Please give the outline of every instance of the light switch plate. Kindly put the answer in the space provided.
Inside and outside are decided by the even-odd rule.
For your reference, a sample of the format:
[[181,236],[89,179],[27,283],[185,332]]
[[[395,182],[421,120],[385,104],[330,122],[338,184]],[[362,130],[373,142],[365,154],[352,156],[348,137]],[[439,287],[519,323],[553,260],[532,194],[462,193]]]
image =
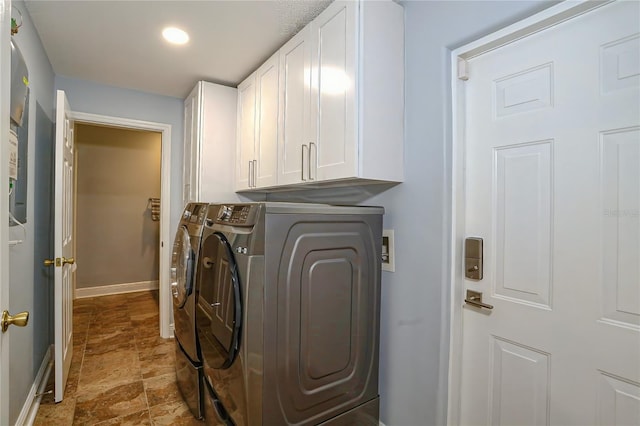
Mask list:
[[394,234],[394,230],[383,230],[382,237],[383,237],[382,254],[382,270],[384,271],[395,272],[395,253]]

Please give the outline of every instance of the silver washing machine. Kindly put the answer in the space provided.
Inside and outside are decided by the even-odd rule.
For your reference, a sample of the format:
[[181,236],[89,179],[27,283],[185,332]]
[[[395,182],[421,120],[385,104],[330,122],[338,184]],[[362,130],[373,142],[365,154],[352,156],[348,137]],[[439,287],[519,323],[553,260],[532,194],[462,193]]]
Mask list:
[[323,205],[288,203],[240,203],[210,206],[202,239],[200,272],[196,288],[196,327],[202,353],[204,380],[204,416],[207,424],[264,425],[379,425],[378,366],[382,225],[383,207],[340,207]]
[[173,247],[171,271],[171,281],[174,321],[174,333],[176,345],[176,367],[177,383],[185,401],[196,418],[203,418],[202,395],[202,363],[198,346],[195,325],[195,308],[196,304],[195,285],[201,241],[208,205],[204,203],[189,203],[185,208],[177,230]]

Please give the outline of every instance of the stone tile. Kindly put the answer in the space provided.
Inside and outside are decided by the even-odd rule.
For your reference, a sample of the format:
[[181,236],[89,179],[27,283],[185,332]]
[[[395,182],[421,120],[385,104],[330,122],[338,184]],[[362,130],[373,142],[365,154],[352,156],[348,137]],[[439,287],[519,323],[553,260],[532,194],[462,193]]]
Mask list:
[[72,354],[73,358],[71,359],[75,358],[81,360],[84,354],[85,346],[86,346],[86,342],[79,344],[74,341],[73,344]]
[[89,313],[75,313],[74,311],[73,318],[73,325],[74,331],[80,329],[86,332],[91,322],[95,315],[93,312]]
[[84,344],[87,343],[87,330],[82,331],[78,332],[78,331],[74,329],[73,332],[73,348],[80,347],[83,351],[84,349]]
[[74,316],[79,315],[92,315],[95,310],[96,310],[97,306],[96,302],[91,298],[89,299],[77,299],[73,301],[73,312]]
[[174,402],[158,405],[149,409],[149,410],[153,425],[189,426],[202,426],[204,423],[195,418],[184,401],[180,400]]
[[88,334],[87,342],[85,350],[87,355],[101,354],[119,350],[128,349],[135,350],[135,340],[133,332],[130,326],[115,326],[112,328],[103,328],[97,329]]
[[163,403],[167,403],[182,400],[182,397],[179,389],[177,385],[175,372],[173,373],[167,374],[143,380],[149,408]]
[[151,425],[151,421],[148,409],[139,412],[124,416],[102,422],[95,424],[95,426],[114,426],[112,425],[124,426]]
[[89,393],[101,392],[106,388],[112,387],[118,384],[123,384],[141,380],[141,373],[140,364],[137,351],[130,349],[112,351],[107,353],[92,355],[85,354],[80,374],[80,379],[78,385],[78,395],[83,395]]
[[159,327],[159,312],[157,306],[153,309],[148,306],[140,304],[136,304],[129,307],[129,313],[132,324],[138,326]]
[[76,402],[76,398],[64,398],[61,402],[57,404],[53,402],[53,397],[51,397],[49,401],[40,405],[34,422],[34,426],[51,426],[49,425],[63,426],[72,425],[73,423]]
[[172,344],[163,344],[147,350],[139,352],[140,365],[143,379],[171,373],[175,371],[175,346]]
[[119,385],[106,389],[94,394],[89,394],[79,393],[77,398],[74,419],[74,424],[93,424],[103,421],[125,416],[143,411],[147,409],[146,399],[142,380],[137,382]]
[[[158,308],[158,290],[74,300],[74,353],[65,391],[65,400],[55,405],[53,393],[43,395],[34,425],[143,425],[158,424],[181,425],[203,425],[196,420],[182,400],[175,378],[175,339],[160,339]],[[52,371],[46,390],[54,389],[54,375]]]
[[138,352],[143,353],[150,353],[151,351],[159,346],[175,346],[175,339],[171,338],[165,339],[156,334],[156,335],[149,337],[144,338],[142,337],[136,337],[136,345]]
[[157,292],[153,293],[140,292],[136,293],[129,293],[126,298],[127,304],[142,303],[146,303],[148,302],[157,305],[159,301],[159,293]]
[[149,291],[143,291],[128,293],[124,295],[128,302],[145,301],[149,300],[157,302],[159,301],[159,290],[151,290]]
[[131,320],[127,309],[122,307],[116,309],[110,309],[102,310],[96,313],[93,318],[90,326],[92,330],[94,327],[105,328],[111,328],[115,326],[125,326],[130,325]]
[[96,306],[104,308],[105,307],[117,307],[125,305],[126,295],[120,294],[111,295],[101,296],[93,298],[94,303],[95,302]]
[[130,314],[131,325],[135,328],[143,327],[150,328],[154,328],[159,331],[159,316],[158,312],[143,312],[141,313]]
[[142,326],[134,327],[133,330],[137,341],[142,340],[160,338],[160,333],[158,323],[148,326]]

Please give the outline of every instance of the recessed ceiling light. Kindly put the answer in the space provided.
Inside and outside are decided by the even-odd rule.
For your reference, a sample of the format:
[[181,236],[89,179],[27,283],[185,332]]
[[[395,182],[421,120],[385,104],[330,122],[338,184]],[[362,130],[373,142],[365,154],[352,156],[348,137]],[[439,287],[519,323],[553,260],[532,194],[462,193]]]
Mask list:
[[186,44],[189,40],[189,35],[184,31],[178,28],[174,27],[165,27],[162,32],[163,37],[169,42],[173,44]]

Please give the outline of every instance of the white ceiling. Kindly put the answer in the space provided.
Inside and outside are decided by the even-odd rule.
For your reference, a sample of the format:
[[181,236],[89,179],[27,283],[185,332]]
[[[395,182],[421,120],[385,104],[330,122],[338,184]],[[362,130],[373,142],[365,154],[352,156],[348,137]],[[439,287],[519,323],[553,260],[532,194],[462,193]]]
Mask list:
[[[35,26],[56,74],[115,86],[182,98],[186,97],[198,80],[205,80],[235,87],[284,43],[326,7],[330,0],[257,0],[159,1],[155,0],[135,1],[87,1],[27,0],[25,4]],[[173,46],[166,43],[161,36],[161,29],[170,25],[179,27],[190,33],[190,42],[184,46]]]

